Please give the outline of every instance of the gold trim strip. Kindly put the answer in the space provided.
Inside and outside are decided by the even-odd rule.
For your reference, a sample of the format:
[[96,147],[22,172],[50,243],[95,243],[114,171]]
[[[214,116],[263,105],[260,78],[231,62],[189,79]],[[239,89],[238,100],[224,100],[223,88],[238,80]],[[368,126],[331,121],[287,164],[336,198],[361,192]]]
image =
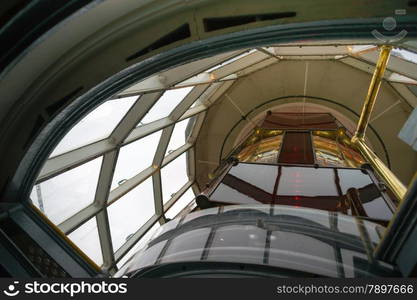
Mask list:
[[365,99],[360,117],[355,134],[352,138],[352,142],[356,145],[358,149],[365,158],[374,168],[378,174],[386,183],[400,202],[403,199],[407,189],[402,183],[380,159],[375,154],[366,144],[364,139],[366,131],[380,87],[390,56],[392,46],[388,45],[383,45],[381,48],[379,58]]
[[380,47],[381,49],[379,57],[368,91],[362,110],[355,134],[356,137],[361,138],[365,137],[365,132],[369,123],[370,117],[372,113],[373,109],[380,87],[390,56],[392,46],[386,45]]
[[364,140],[359,138],[354,138],[351,139],[357,146],[358,149],[364,157],[374,168],[378,174],[386,183],[397,198],[400,202],[404,197],[406,193],[407,189],[402,183],[392,172],[374,153],[366,144]]

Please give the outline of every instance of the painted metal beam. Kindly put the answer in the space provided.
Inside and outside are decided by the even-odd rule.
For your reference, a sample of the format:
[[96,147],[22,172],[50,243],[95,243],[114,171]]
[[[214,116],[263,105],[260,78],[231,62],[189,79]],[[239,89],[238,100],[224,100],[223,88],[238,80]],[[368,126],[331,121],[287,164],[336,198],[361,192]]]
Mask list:
[[244,69],[254,65],[263,61],[271,57],[265,53],[258,51],[249,54],[237,60],[223,66],[215,70],[211,73],[213,79],[221,79],[238,72]]
[[167,212],[184,194],[193,184],[193,181],[189,181],[184,185],[177,191],[173,197],[167,201],[166,202],[163,206],[163,212]]
[[[51,158],[47,160],[38,177],[37,184],[48,179],[71,169],[89,161],[117,148],[117,146],[109,139],[105,139],[76,149],[72,151]],[[172,125],[176,122],[167,117],[134,129],[133,129],[121,146],[128,144],[148,135]],[[180,117],[178,121],[186,119],[207,110],[206,105],[199,105],[188,110]]]
[[88,206],[82,209],[78,212],[58,225],[57,226],[61,231],[67,235],[68,235],[79,227],[93,217],[101,210],[104,209],[99,206],[93,203]]
[[95,196],[94,203],[100,207],[104,207],[107,201],[107,200],[112,182],[114,170],[116,165],[118,154],[118,150],[113,150],[113,151],[105,153],[103,159],[97,185]]
[[[108,198],[108,205],[112,203],[130,191],[158,171],[159,169],[158,167],[151,166],[141,172],[128,180],[116,188],[111,191]],[[164,167],[166,165],[173,160],[193,146],[190,144],[186,144],[164,157],[160,168]]]
[[100,211],[96,216],[97,227],[99,238],[103,258],[103,262],[102,269],[104,270],[108,270],[114,265],[115,261],[113,247],[110,230],[109,222],[108,218],[107,209],[103,209],[105,210]]
[[193,147],[188,150],[187,173],[191,181],[194,181],[196,177],[196,165],[195,161],[196,157],[195,148]]
[[140,96],[138,100],[127,113],[110,135],[110,139],[113,144],[118,145],[122,143],[130,133],[137,125],[158,100],[163,93],[161,92],[157,92],[155,93],[151,93]]
[[174,109],[168,116],[170,120],[177,121],[190,107],[204,92],[209,86],[209,84],[203,84],[205,85],[200,85],[193,88],[184,98]]
[[158,168],[160,167],[165,156],[166,151],[175,125],[174,124],[170,126],[164,129],[163,129],[160,140],[153,159],[152,166]]
[[153,216],[132,235],[127,242],[122,245],[115,253],[115,263],[119,262],[122,258],[130,249],[134,247],[139,240],[149,231],[162,216],[155,215]]
[[200,114],[199,114],[194,124],[193,129],[189,137],[188,138],[188,143],[193,144],[195,143],[198,137],[205,120],[207,114],[208,113],[204,112]]
[[[152,175],[153,191],[155,210],[155,214],[159,216],[163,216],[163,198],[162,189],[161,174],[160,170]],[[160,217],[159,221],[162,226],[165,223],[165,219]]]
[[144,80],[119,93],[115,98],[127,97],[147,92],[170,88],[181,82],[194,76],[235,56],[246,51],[235,51],[226,53],[193,62],[186,65],[186,67],[182,66],[176,67]]
[[100,141],[81,147],[69,152],[51,158],[46,161],[37,179],[37,183],[44,181],[59,174],[71,169],[91,160],[100,156],[114,149],[115,145],[111,144],[108,140],[100,140]]

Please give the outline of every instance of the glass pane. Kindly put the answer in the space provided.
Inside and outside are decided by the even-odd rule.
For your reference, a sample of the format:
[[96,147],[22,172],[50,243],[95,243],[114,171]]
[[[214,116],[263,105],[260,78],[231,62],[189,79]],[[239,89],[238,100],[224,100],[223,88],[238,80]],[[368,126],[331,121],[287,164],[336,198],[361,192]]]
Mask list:
[[169,245],[164,254],[161,260],[161,263],[173,262],[178,261],[190,261],[199,260],[205,250],[205,246],[210,235],[210,228],[199,228],[192,230],[188,231],[176,236],[170,241]]
[[[343,194],[348,194],[350,189],[356,189],[359,199],[359,203],[352,203],[351,205],[357,207],[361,215],[367,216],[371,218],[386,220],[390,220],[393,214],[385,201],[382,197],[380,192],[369,176],[369,175],[360,170],[340,169],[337,170],[340,180],[340,186]],[[351,197],[354,201],[355,198]]]
[[186,161],[186,153],[184,153],[177,158],[166,166],[161,169],[161,177],[162,187],[163,201],[164,203],[170,199],[178,190],[188,182],[187,168]]
[[107,209],[108,211],[109,223],[113,245],[115,251],[127,241],[131,236],[133,234],[153,216],[155,212],[152,180],[149,178],[134,189],[112,204]]
[[277,199],[274,203],[282,205],[289,205],[297,207],[307,207],[330,211],[336,211],[345,212],[344,199],[339,194],[337,189],[334,170],[329,168],[312,168],[290,167],[282,167],[282,173],[278,186]]
[[45,213],[44,210],[42,199],[40,202],[39,199],[38,195],[42,196],[39,194],[41,191],[41,190],[39,185],[35,185],[32,190],[30,195],[30,199],[35,206],[43,213]]
[[286,132],[284,136],[280,154],[279,153],[278,163],[299,164],[314,164],[314,155],[312,149],[312,144],[310,132]]
[[[214,207],[216,208],[211,208],[200,210],[198,210],[194,212],[189,214],[183,219],[181,224],[183,225],[196,219],[203,216],[210,215],[214,215],[219,213],[219,207]],[[165,224],[164,226],[166,226]]]
[[373,184],[373,183],[370,177],[365,173],[360,170],[350,169],[339,169],[337,170],[340,180],[340,186],[343,194],[347,193],[348,189],[353,188],[359,189],[368,185]]
[[417,96],[417,86],[415,85],[407,85],[408,89],[416,96]]
[[95,218],[92,218],[77,229],[67,236],[75,244],[89,257],[97,264],[100,265],[102,264],[102,255],[99,237],[97,228],[97,224]]
[[50,156],[55,156],[75,149],[80,147],[100,140],[108,137],[137,99],[137,97],[122,98],[124,99],[111,100],[104,103],[91,112],[72,128],[59,143]]
[[277,163],[278,157],[278,152],[280,148],[282,141],[282,135],[279,135],[268,138],[263,139],[257,143],[244,147],[241,151],[237,157],[240,161],[245,162],[249,162],[266,163],[273,164]]
[[253,185],[270,194],[274,193],[273,192],[275,181],[278,171],[278,167],[276,166],[252,164],[245,164],[241,163],[234,167],[230,170],[229,175],[239,179],[241,181]]
[[407,120],[403,125],[398,135],[399,138],[404,142],[409,145],[415,150],[417,151],[417,108],[414,108],[414,109],[410,115],[409,115]]
[[192,87],[185,87],[187,88],[182,88],[170,90],[165,91],[164,93],[153,107],[149,111],[138,125],[138,126],[152,122],[168,116],[174,109],[184,98],[192,89]]
[[341,139],[339,146],[341,151],[342,151],[345,161],[349,167],[358,168],[363,164],[365,163],[365,161],[363,157],[362,157],[360,153],[352,149],[351,146],[346,143],[342,140]]
[[208,245],[208,256],[207,260],[211,261],[221,259],[231,261],[260,264],[263,264],[266,242],[266,237],[267,231],[258,227],[250,225],[230,225],[228,226],[222,226],[217,228],[211,245]]
[[[147,250],[134,257],[130,263],[126,265],[126,268],[124,268],[124,272],[128,272],[133,271],[144,268],[145,267],[153,265],[158,261],[158,258],[162,257],[164,252],[165,252],[167,242],[166,240],[156,244],[151,247],[147,248]],[[123,274],[121,269],[120,275],[121,274]]]
[[247,204],[262,203],[267,204],[273,202],[274,198],[274,187],[277,180],[279,167],[270,165],[240,163],[237,166],[233,167],[227,175],[223,179],[221,183],[210,197],[210,199],[217,202],[234,203]]
[[205,72],[209,73],[231,63],[240,59],[247,56],[248,55],[252,53],[258,51],[255,49],[251,49],[241,54],[231,58],[209,69],[205,71]]
[[318,136],[313,136],[313,146],[315,153],[317,163],[321,166],[329,166],[342,167],[349,166],[345,162],[341,154],[341,151],[337,142],[334,140]]
[[210,81],[214,80],[214,77],[208,73],[207,72],[203,72],[177,84],[175,87],[187,86],[191,86],[206,82],[210,82]]
[[245,193],[244,190],[247,184],[237,187],[231,187],[223,183],[221,183],[213,194],[210,198],[211,201],[233,204],[256,204],[263,203],[267,204],[273,201],[273,196],[265,194],[267,196],[265,197],[262,195],[258,196],[254,193]]
[[417,81],[415,80],[400,74],[396,73],[392,73],[389,77],[388,80],[390,81],[402,83],[411,84],[417,84]]
[[295,207],[284,206],[278,205],[273,206],[273,212],[275,216],[280,217],[284,216],[288,217],[289,216],[293,217],[292,222],[297,223],[296,219],[299,220],[299,223],[302,224],[308,220],[310,226],[331,228],[330,222],[331,218],[330,219],[331,214],[329,212],[320,210],[311,210],[307,211],[305,210],[301,210]]
[[403,59],[417,64],[417,53],[412,52],[407,50],[401,49],[393,49],[391,53],[395,56]]
[[189,120],[190,119],[186,119],[175,124],[175,126],[171,136],[170,141],[167,148],[167,153],[165,154],[168,154],[174,151],[186,143],[186,130]]
[[158,131],[139,140],[131,143],[121,148],[119,153],[111,187],[111,190],[115,188],[125,180],[131,178],[139,173],[151,165],[161,136],[161,131]]
[[314,274],[322,274],[326,276],[337,276],[337,268],[335,256],[336,252],[331,243],[326,243],[327,239],[314,238],[305,234],[300,234],[296,232],[287,231],[281,230],[283,231],[273,231],[270,237],[270,251],[269,262],[270,264],[284,268],[295,269],[305,272],[310,272]]
[[122,257],[120,261],[117,263],[117,267],[120,268],[131,258],[141,250],[152,237],[156,231],[160,228],[160,224],[158,222],[152,227],[151,227],[149,231],[139,240],[133,248],[126,253],[124,257]]
[[333,169],[327,168],[314,168],[292,167],[282,167],[282,174],[278,186],[278,195],[297,196],[338,196],[338,194],[335,183],[335,177]]
[[97,185],[100,170],[102,161],[102,157],[100,157],[43,182],[33,187],[32,194],[37,194],[36,199],[32,198],[33,204],[39,208],[54,224],[59,224],[93,202]]
[[[371,199],[360,199],[362,200],[362,204],[367,216],[371,218],[379,219],[384,220],[391,220],[392,216],[393,216],[393,212],[390,210],[385,201],[382,197],[377,197],[379,198]],[[370,200],[369,202],[365,202],[366,200]]]
[[195,197],[195,196],[191,188],[189,188],[182,196],[181,198],[177,200],[173,206],[165,213],[165,216],[170,219],[172,219],[176,217],[178,213],[188,205]]

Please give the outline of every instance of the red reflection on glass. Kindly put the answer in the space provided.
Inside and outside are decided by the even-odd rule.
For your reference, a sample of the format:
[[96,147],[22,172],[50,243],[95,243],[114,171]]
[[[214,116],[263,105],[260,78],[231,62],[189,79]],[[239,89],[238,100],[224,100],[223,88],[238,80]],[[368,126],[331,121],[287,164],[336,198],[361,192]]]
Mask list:
[[[282,146],[280,155],[278,161],[279,163],[298,164],[314,164],[314,158],[313,154],[312,147],[311,137],[309,132],[287,132],[285,135]],[[301,177],[298,172],[293,176],[297,177]]]
[[269,129],[297,129],[302,130],[313,129],[317,130],[336,129],[338,128],[334,117],[327,113],[274,113],[267,115],[261,127]]

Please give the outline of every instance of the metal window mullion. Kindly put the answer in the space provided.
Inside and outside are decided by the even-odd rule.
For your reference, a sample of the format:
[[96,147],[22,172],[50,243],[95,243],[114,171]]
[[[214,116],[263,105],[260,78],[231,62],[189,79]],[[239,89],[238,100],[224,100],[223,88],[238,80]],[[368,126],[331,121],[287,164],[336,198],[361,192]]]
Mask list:
[[178,120],[179,121],[181,121],[191,117],[199,114],[207,110],[207,106],[203,105],[201,105],[191,108],[184,113]]
[[107,211],[107,209],[103,209],[103,210],[99,212],[96,216],[97,227],[102,254],[103,260],[103,264],[102,268],[105,270],[108,270],[114,265],[115,261],[112,242],[110,229]]
[[195,154],[195,149],[196,148],[192,147],[188,150],[187,170],[187,172],[191,181],[194,181],[196,177],[195,160],[196,152]]
[[157,170],[151,166],[150,166],[138,174],[128,180],[116,188],[111,191],[110,191],[107,203],[107,205],[109,205],[123,196],[144,181],[154,174]]
[[[128,180],[110,192],[107,205],[109,205],[120,198],[127,193],[133,189],[141,183],[150,177],[159,170],[157,166],[150,166],[138,174]],[[170,162],[189,149],[193,145],[185,144],[176,150],[164,157],[164,158],[161,164],[161,168],[166,165]]]
[[192,147],[192,144],[188,143],[185,144],[177,149],[166,156],[164,158],[161,164],[161,168],[162,168],[178,157]]
[[160,167],[165,156],[166,151],[175,125],[174,124],[170,126],[163,129],[159,143],[155,153],[154,158],[152,164],[155,167]]
[[195,179],[194,182],[192,186],[192,189],[194,193],[194,195],[197,195],[201,193],[201,191]]
[[173,88],[193,87],[200,86],[198,85],[212,83],[216,81],[209,75],[211,74],[207,72],[203,72],[199,74],[186,80],[181,82],[174,87]]
[[[96,158],[116,148],[115,144],[111,143],[109,139],[105,139],[73,150],[55,157],[48,159],[42,169],[38,178],[37,183],[44,181]],[[134,129],[130,133],[122,145],[128,144],[148,135],[165,128],[176,123],[167,117]],[[207,109],[205,105],[199,105],[201,106],[194,107],[186,111],[179,119],[179,121],[183,120],[198,114]]]
[[92,203],[61,223],[57,226],[61,231],[67,235],[68,235],[86,222],[97,214],[97,213],[102,209],[93,203]]
[[[116,145],[113,140],[108,138],[103,140],[86,145],[47,160],[38,177],[38,182],[43,181],[98,157],[103,154],[116,148]],[[175,122],[168,117],[140,127],[134,128],[126,138],[123,145],[134,141],[173,124]],[[178,119],[181,120],[186,119],[207,109],[207,107],[216,101],[235,81],[228,81],[223,84],[205,101],[206,105],[201,105],[188,110]]]
[[416,106],[417,106],[417,96],[413,94],[410,90],[406,85],[392,82],[387,82],[387,83],[393,90],[398,96],[399,100],[403,101],[401,102],[405,104],[406,104],[410,111]]
[[189,137],[188,138],[188,143],[193,144],[195,143],[199,135],[201,129],[206,117],[207,112],[202,112],[202,113],[198,115],[197,119],[193,127],[193,129]]
[[212,81],[210,85],[200,96],[198,100],[200,100],[200,104],[198,105],[204,104],[206,100],[212,96],[224,83],[224,81]]
[[204,104],[208,107],[212,106],[233,84],[235,81],[236,80],[231,80],[225,82],[208,98],[204,101]]
[[156,93],[152,93],[146,94],[141,96],[116,127],[113,131],[110,136],[111,141],[115,144],[119,144],[123,142],[129,134],[143,118],[147,113],[155,104],[161,96],[163,92],[158,92]]
[[243,76],[246,76],[264,68],[271,66],[273,64],[279,63],[281,61],[273,58],[268,58],[266,59],[253,65],[247,67],[243,69],[238,71],[236,74],[238,77],[239,78]]
[[[415,63],[407,61],[392,55],[389,63],[386,68],[388,71],[395,73],[408,77],[414,80],[417,80],[417,77],[415,71]],[[359,57],[355,56],[353,57],[361,61],[363,61],[373,66],[377,65],[379,58],[379,54],[376,50],[372,53],[367,53],[364,55]]]
[[[160,171],[159,171],[152,175],[153,190],[154,200],[155,213],[158,217],[163,215],[163,199],[162,190],[161,175]],[[165,219],[160,217],[159,221],[161,225],[165,223]]]
[[194,182],[190,180],[177,191],[174,196],[169,199],[164,205],[163,203],[163,211],[164,213],[168,211],[185,193],[192,185],[193,183]]
[[[161,178],[160,169],[165,156],[166,151],[175,125],[171,125],[163,130],[156,152],[154,156],[153,163],[152,162],[153,167],[158,168],[157,172],[153,174],[152,178],[153,186],[153,192],[155,208],[156,215],[163,215],[163,198],[162,193]],[[160,218],[159,221],[161,225],[165,222],[164,218]]]
[[[110,190],[111,182],[112,184],[113,175],[117,160],[118,154],[118,150],[114,150],[104,155],[95,195],[94,205],[101,208],[105,207]],[[114,256],[108,217],[107,211],[106,207],[97,213],[96,218],[97,227],[103,260],[103,269],[108,270],[114,263]]]
[[120,99],[137,96],[153,93],[162,92],[172,90],[189,87],[196,87],[202,85],[209,84],[231,80],[236,80],[233,78],[226,78],[219,80],[214,80],[205,78],[200,81],[196,81],[192,83],[187,84],[187,83],[182,84],[173,86],[156,88],[148,90],[137,91],[129,93],[126,93],[115,98],[113,99]]
[[[275,52],[272,52],[268,50],[261,47],[257,48],[256,49],[256,50],[262,52],[267,55],[271,57],[271,58],[275,58],[276,60],[280,60],[280,57],[275,54]],[[272,51],[274,51],[273,49]]]
[[215,78],[222,78],[227,76],[238,72],[244,69],[261,62],[266,59],[270,58],[270,56],[262,52],[258,51],[255,52],[250,54],[226,65],[213,71],[212,74],[213,74]]
[[206,84],[198,86],[197,86],[192,89],[184,98],[175,108],[170,114],[169,117],[171,120],[176,121],[186,112],[189,108],[204,92],[210,85],[211,84]]
[[118,154],[119,150],[114,150],[105,154],[104,154],[101,168],[99,176],[98,181],[94,202],[97,206],[101,207],[105,206],[109,194],[113,176],[114,171],[117,161]]
[[100,141],[83,146],[73,150],[54,157],[48,159],[43,167],[37,180],[38,183],[46,180],[52,177],[60,174],[70,169],[80,165],[84,163],[94,159],[107,152],[115,148],[115,145],[110,143],[108,139],[100,140]]
[[163,89],[169,88],[204,71],[225,61],[237,55],[242,52],[236,51],[235,52],[217,55],[217,56],[207,58],[192,62],[186,65],[186,67],[182,66],[176,67],[144,80],[123,91],[118,94],[115,98],[125,97],[125,95],[131,95],[135,93],[141,93],[157,89]]
[[[140,127],[133,129],[124,142],[123,145],[133,142],[141,138],[151,134],[172,125],[176,123],[170,117],[166,117],[161,119]],[[199,106],[191,108],[184,113],[178,120],[179,121],[189,118],[202,112],[208,109],[205,105],[199,105]]]
[[148,232],[155,224],[161,217],[162,216],[154,215],[131,236],[128,241],[121,246],[115,253],[115,263],[119,262],[122,257]]
[[135,141],[141,138],[151,134],[167,127],[173,124],[174,122],[167,117],[139,127],[137,127],[131,131],[131,132],[125,140],[123,144],[124,145]]

